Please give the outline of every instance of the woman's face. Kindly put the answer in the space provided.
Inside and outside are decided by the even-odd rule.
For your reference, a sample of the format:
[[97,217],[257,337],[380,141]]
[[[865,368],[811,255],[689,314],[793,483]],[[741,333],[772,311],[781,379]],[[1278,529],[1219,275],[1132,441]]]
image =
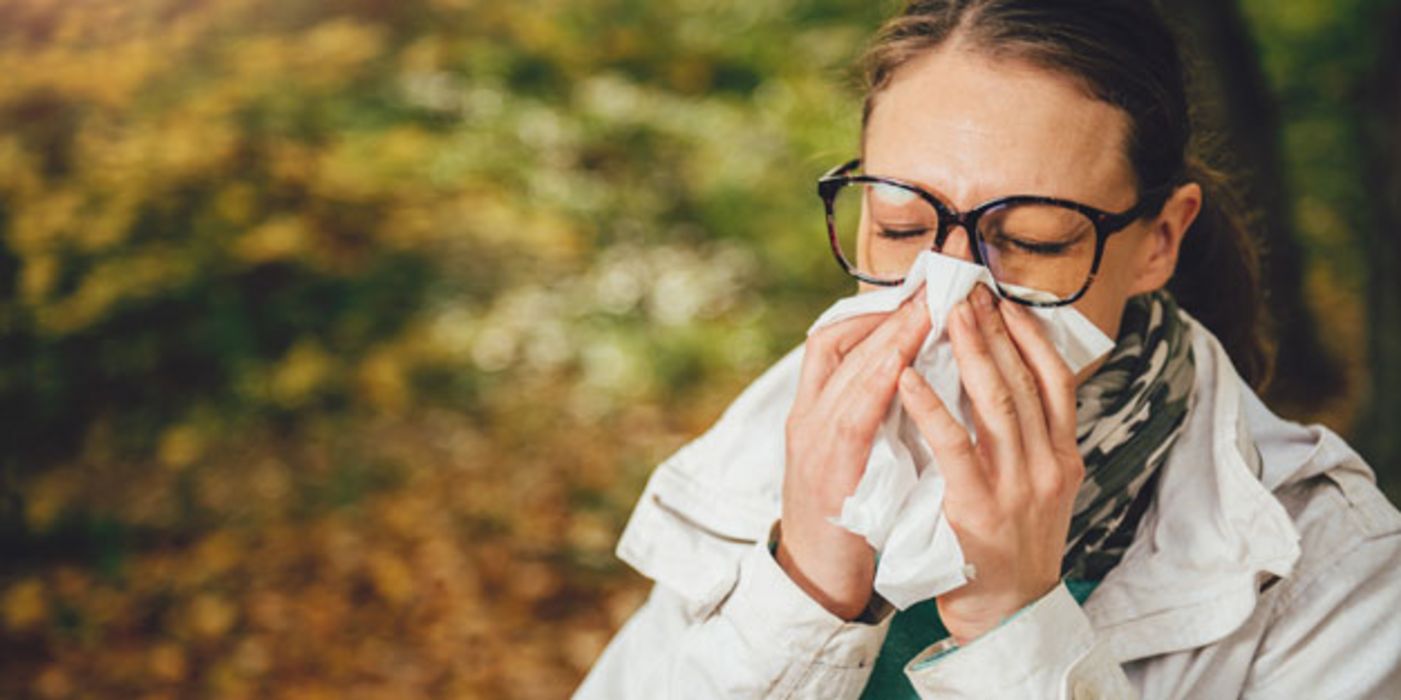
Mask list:
[[[1018,194],[1037,194],[1072,200],[1111,212],[1125,211],[1137,202],[1135,182],[1125,149],[1129,118],[1117,108],[1092,98],[1068,80],[1021,62],[998,62],[954,48],[938,48],[899,68],[889,85],[877,95],[864,132],[863,167],[866,173],[914,182],[962,212],[994,198]],[[1097,276],[1083,296],[1073,305],[1111,338],[1117,337],[1124,304],[1130,296],[1162,287],[1170,277],[1180,239],[1200,203],[1200,190],[1193,184],[1178,190],[1158,218],[1141,220],[1109,238]],[[942,253],[972,260],[967,233],[958,227],[950,233]]]

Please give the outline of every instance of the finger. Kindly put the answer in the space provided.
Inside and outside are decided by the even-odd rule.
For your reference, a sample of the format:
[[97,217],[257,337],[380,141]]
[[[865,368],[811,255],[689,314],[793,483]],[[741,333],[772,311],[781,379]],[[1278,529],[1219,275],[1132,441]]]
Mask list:
[[1016,304],[1008,301],[997,303],[991,290],[983,285],[977,285],[970,297],[979,329],[995,365],[1012,394],[1025,453],[1030,458],[1047,453],[1051,446],[1039,386],[1005,326],[1002,314],[996,307]]
[[806,341],[797,395],[794,404],[795,410],[800,410],[813,405],[835,369],[840,365],[842,358],[892,314],[863,314],[815,331]]
[[823,396],[842,401],[861,400],[861,394],[875,393],[869,398],[878,402],[881,407],[887,406],[893,397],[900,369],[913,361],[929,332],[930,326],[927,306],[919,301],[923,297],[917,292],[875,330],[858,344],[833,373]]
[[887,413],[895,392],[899,373],[908,363],[897,350],[891,349],[877,362],[865,367],[860,375],[867,381],[844,381],[839,388],[837,379],[830,382],[812,410],[812,414],[829,423],[841,445],[858,446],[867,451]]
[[1052,447],[1063,454],[1078,453],[1076,438],[1076,379],[1063,358],[1045,335],[1038,321],[1030,311],[1020,304],[1001,304],[1009,335],[1020,351],[1037,382],[1043,399]]
[[978,458],[967,430],[956,421],[925,380],[912,367],[902,370],[899,382],[899,393],[902,404],[933,451],[938,461],[940,473],[946,481],[949,495],[962,499],[974,500],[987,498],[991,491],[985,472],[980,468]]
[[894,398],[899,372],[911,363],[930,328],[926,305],[910,301],[859,344],[833,373],[814,409],[820,415],[827,415],[844,442],[850,444],[869,445]]
[[1011,476],[1014,483],[1020,481],[1016,477],[1025,475],[1025,466],[1015,398],[991,357],[990,352],[975,319],[971,306],[966,300],[958,303],[951,314],[949,326],[951,342],[963,386],[968,395],[976,418],[980,421],[978,436],[979,445],[987,450],[991,468],[1000,476]]

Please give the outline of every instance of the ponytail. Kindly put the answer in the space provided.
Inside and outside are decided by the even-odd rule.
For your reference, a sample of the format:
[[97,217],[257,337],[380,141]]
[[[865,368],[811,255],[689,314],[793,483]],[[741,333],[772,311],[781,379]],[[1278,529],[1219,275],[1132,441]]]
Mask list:
[[1274,347],[1268,336],[1269,319],[1263,303],[1258,244],[1250,232],[1248,215],[1239,196],[1222,173],[1195,156],[1190,155],[1186,158],[1184,180],[1198,184],[1203,190],[1203,208],[1183,238],[1175,274],[1167,286],[1179,304],[1213,333],[1223,345],[1240,375],[1258,391],[1268,383],[1273,369]]

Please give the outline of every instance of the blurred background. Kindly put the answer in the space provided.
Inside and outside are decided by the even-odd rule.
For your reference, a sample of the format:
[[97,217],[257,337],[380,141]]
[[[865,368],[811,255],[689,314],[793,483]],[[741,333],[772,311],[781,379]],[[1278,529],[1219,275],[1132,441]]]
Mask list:
[[[859,97],[850,67],[872,31],[899,3],[858,0],[523,0],[505,3],[474,0],[0,0],[0,579],[0,697],[563,698],[646,592],[646,582],[612,558],[612,546],[652,466],[710,424],[739,389],[792,346],[821,309],[853,289],[827,252],[814,178],[856,151]],[[1201,64],[1202,122],[1218,127],[1215,149],[1257,204],[1281,346],[1279,376],[1267,395],[1286,416],[1328,423],[1371,458],[1393,499],[1401,492],[1401,245],[1401,7],[1381,0],[1180,0],[1171,8]]]

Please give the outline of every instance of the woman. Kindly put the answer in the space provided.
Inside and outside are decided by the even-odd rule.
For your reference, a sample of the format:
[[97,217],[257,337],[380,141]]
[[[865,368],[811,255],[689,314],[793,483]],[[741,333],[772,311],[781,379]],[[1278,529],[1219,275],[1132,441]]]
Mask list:
[[[662,465],[653,476],[618,546],[620,557],[657,582],[649,599],[615,638],[577,694],[583,698],[744,697],[1399,697],[1401,689],[1401,515],[1380,495],[1360,458],[1327,429],[1286,423],[1266,410],[1253,393],[1268,366],[1250,240],[1214,178],[1190,155],[1190,122],[1178,49],[1150,3],[1128,0],[950,0],[913,3],[884,29],[869,55],[861,159],[824,177],[822,188],[838,259],[867,287],[899,282],[912,252],[926,248],[988,266],[997,289],[980,286],[949,315],[948,330],[973,417],[974,440],[909,365],[931,325],[922,304],[824,327],[747,389],[713,429]],[[932,448],[947,486],[942,507],[975,574],[967,584],[898,613],[871,592],[877,557],[865,539],[832,524],[863,473],[877,426],[897,400]],[[1118,343],[1108,358],[1072,375],[1025,308],[1068,303]]]

